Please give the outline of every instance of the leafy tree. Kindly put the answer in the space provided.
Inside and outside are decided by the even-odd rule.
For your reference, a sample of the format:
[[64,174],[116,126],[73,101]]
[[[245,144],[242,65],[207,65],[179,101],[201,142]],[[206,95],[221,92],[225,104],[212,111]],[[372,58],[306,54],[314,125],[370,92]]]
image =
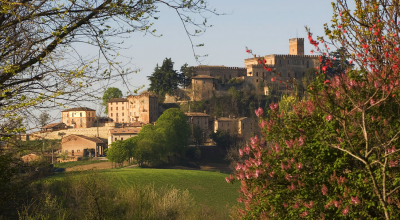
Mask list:
[[193,138],[195,141],[196,145],[198,145],[204,142],[203,137],[203,131],[199,125],[195,124],[193,124]]
[[194,72],[193,67],[189,67],[187,63],[185,63],[185,64],[181,66],[179,77],[180,79],[180,85],[184,88],[186,88],[190,86],[191,84],[191,79],[194,75]]
[[39,119],[39,123],[41,127],[42,127],[48,124],[50,120],[51,119],[49,114],[46,112],[44,112],[40,114]]
[[148,90],[154,92],[158,95],[162,97],[164,97],[166,93],[167,94],[172,95],[174,92],[178,87],[180,80],[180,78],[176,70],[172,69],[174,64],[171,59],[172,58],[165,58],[161,67],[159,67],[157,63],[157,65],[152,75],[148,76],[149,82],[150,80],[150,85]]
[[104,114],[105,113],[107,116],[108,112],[108,101],[113,98],[122,98],[123,96],[122,91],[120,89],[113,87],[109,87],[104,93],[102,99],[102,104],[105,108]]
[[262,108],[255,112],[259,116],[264,138],[253,137],[250,141],[250,146],[239,150],[239,154],[247,160],[237,165],[235,174],[225,179],[229,182],[240,180],[242,184],[240,201],[245,203],[246,210],[238,210],[237,214],[244,218],[295,219],[303,218],[312,219],[396,219],[400,214],[400,185],[399,176],[400,144],[399,140],[400,126],[397,115],[400,110],[400,83],[400,55],[397,20],[400,6],[398,1],[357,1],[355,10],[349,9],[347,0],[338,0],[333,4],[334,12],[332,27],[325,26],[325,33],[334,45],[345,48],[340,56],[350,64],[357,63],[357,69],[350,65],[345,69],[337,69],[332,78],[327,79],[326,72],[336,58],[331,56],[328,47],[318,48],[321,41],[325,44],[324,37],[313,38],[309,32],[309,41],[321,51],[322,62],[315,81],[308,88],[309,99],[293,105],[293,114],[280,114],[278,104],[271,104],[267,115],[263,116]]
[[110,148],[108,148],[106,158],[110,160],[112,162],[118,163],[121,166],[124,161],[125,161],[129,158],[130,154],[130,152],[126,142],[118,140],[112,143]]
[[190,125],[189,125],[187,117],[183,112],[176,108],[170,108],[165,111],[156,121],[156,129],[164,134],[165,138],[165,144],[170,152],[180,155],[184,155],[188,145],[188,141],[191,134]]
[[218,130],[218,131],[214,133],[214,132],[210,134],[210,138],[215,142],[216,142],[217,146],[226,150],[230,148],[236,141],[235,142],[235,137],[231,136],[228,131],[222,130]]

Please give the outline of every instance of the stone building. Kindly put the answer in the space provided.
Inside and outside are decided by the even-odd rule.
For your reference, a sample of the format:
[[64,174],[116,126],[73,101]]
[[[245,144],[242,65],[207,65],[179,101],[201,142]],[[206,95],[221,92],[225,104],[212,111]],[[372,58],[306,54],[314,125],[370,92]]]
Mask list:
[[95,157],[102,156],[104,155],[104,151],[107,147],[107,141],[101,138],[95,137],[88,137],[83,135],[79,135],[74,134],[66,136],[62,140],[62,152],[68,152],[69,157],[76,157],[74,158],[81,157],[93,156]]
[[128,139],[132,137],[137,136],[141,129],[141,127],[127,127],[123,128],[118,128],[110,129],[109,131],[108,140],[108,144],[109,146],[114,142],[118,140],[122,140],[121,141]]
[[108,100],[108,115],[114,122],[119,123],[131,123],[137,121],[142,122],[147,124],[155,122],[158,118],[158,100],[157,96],[152,95],[147,92],[145,92],[140,95],[134,95],[136,96],[131,95],[126,98],[116,98]]
[[246,117],[237,118],[234,116],[228,116],[230,117],[225,117],[215,118],[214,123],[214,132],[221,131],[227,131],[230,135],[237,136],[245,138],[249,138],[254,131],[253,130],[253,125],[251,119]]
[[[214,95],[226,95],[226,91],[233,86],[239,89],[244,86],[249,84],[256,89],[260,84],[264,89],[264,94],[270,94],[270,90],[286,91],[291,88],[294,84],[302,84],[302,79],[305,73],[308,68],[314,68],[319,66],[319,59],[317,55],[304,55],[304,38],[294,38],[289,40],[289,53],[284,55],[278,54],[272,54],[261,57],[257,57],[244,60],[245,68],[236,67],[214,66],[207,66],[201,65],[193,68],[196,76],[192,78],[192,83],[191,100],[197,101],[211,98]],[[264,59],[271,71],[266,71],[263,64],[258,63],[259,58]],[[243,82],[239,85],[226,82],[234,78],[239,79]],[[274,77],[274,81],[270,80]]]
[[204,113],[200,112],[188,112],[184,113],[188,116],[188,121],[191,126],[192,136],[193,134],[193,125],[198,125],[202,131],[203,133],[203,139],[206,140],[208,139],[211,129],[210,131],[209,126],[209,120],[210,116],[204,111]]
[[78,128],[88,128],[92,127],[95,121],[95,110],[85,107],[76,107],[78,108],[74,108],[63,110],[62,113],[62,123],[66,124],[67,127]]

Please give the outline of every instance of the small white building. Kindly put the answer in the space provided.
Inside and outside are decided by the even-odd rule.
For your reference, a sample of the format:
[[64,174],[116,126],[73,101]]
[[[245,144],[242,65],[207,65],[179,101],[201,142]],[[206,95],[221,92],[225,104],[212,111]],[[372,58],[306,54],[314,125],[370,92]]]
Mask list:
[[117,128],[111,129],[109,130],[108,139],[108,146],[110,147],[112,143],[118,140],[125,140],[131,137],[137,136],[141,129],[141,127],[127,127],[123,128]]

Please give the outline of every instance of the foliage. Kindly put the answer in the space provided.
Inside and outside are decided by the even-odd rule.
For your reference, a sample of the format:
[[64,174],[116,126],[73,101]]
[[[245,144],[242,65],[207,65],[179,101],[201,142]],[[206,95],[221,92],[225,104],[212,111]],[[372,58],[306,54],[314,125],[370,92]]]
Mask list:
[[[323,37],[318,37],[316,41],[309,32],[309,40],[321,53],[321,68],[318,72],[316,80],[308,88],[309,100],[300,102],[294,105],[292,114],[286,114],[278,111],[279,104],[271,104],[268,113],[264,118],[262,109],[256,110],[265,138],[253,137],[249,146],[239,150],[239,154],[246,159],[244,163],[237,164],[235,175],[225,179],[229,182],[240,180],[242,184],[240,201],[245,203],[246,210],[238,210],[241,218],[297,219],[301,218],[312,219],[396,219],[400,214],[399,147],[400,124],[396,116],[400,110],[399,98],[400,90],[399,49],[398,24],[394,22],[398,16],[399,6],[398,1],[357,1],[356,10],[351,10],[346,0],[337,0],[334,7],[333,23],[331,27],[325,26],[325,31],[332,44],[345,48],[341,50],[342,66],[346,66],[345,59],[349,64],[357,63],[357,68],[349,65],[344,69],[337,69],[332,78],[327,78],[329,68],[333,66],[336,55],[332,57],[329,49]],[[325,49],[318,47],[319,41],[324,44]]]
[[293,106],[298,102],[298,99],[294,96],[290,96],[282,95],[281,100],[279,102],[279,111],[282,112],[283,110],[284,114],[287,114],[293,110]]
[[108,101],[113,98],[122,98],[123,96],[122,91],[120,89],[113,87],[109,87],[104,93],[102,99],[102,104],[105,108],[104,114],[105,113],[107,116],[108,112]]
[[203,131],[199,125],[195,124],[194,123],[192,128],[193,130],[193,138],[197,146],[198,145],[199,145],[203,143],[204,141],[203,135]]
[[63,160],[67,160],[69,158],[69,154],[67,150],[64,151],[63,151],[58,155],[56,156],[62,159]]
[[191,79],[194,75],[194,72],[193,67],[189,67],[187,63],[185,63],[185,64],[181,66],[179,77],[180,81],[180,85],[184,88],[186,88],[190,86],[191,84]]
[[117,163],[121,166],[121,164],[129,158],[130,154],[129,150],[126,144],[126,142],[118,140],[114,142],[113,142],[106,152],[107,156],[106,157],[109,161]]
[[168,163],[171,156],[180,156],[184,155],[188,145],[188,141],[191,133],[189,124],[187,121],[187,116],[177,108],[170,108],[165,111],[156,121],[155,125],[149,125],[143,126],[139,134],[136,136],[123,141],[130,150],[130,155],[138,160],[140,167],[145,162],[147,162],[155,164],[161,162]]
[[39,125],[42,127],[48,124],[51,119],[49,114],[46,112],[44,112],[40,114],[39,119]]
[[174,91],[178,88],[178,85],[180,81],[180,78],[177,71],[173,69],[173,67],[174,63],[172,62],[171,58],[165,58],[161,67],[159,67],[157,63],[157,65],[154,70],[153,74],[151,76],[147,76],[150,82],[149,89],[147,90],[154,92],[158,95],[164,97],[165,95],[166,94],[173,95]]
[[213,132],[210,134],[210,138],[215,142],[216,142],[217,146],[226,150],[227,150],[237,142],[237,138],[235,135],[231,135],[228,131],[224,130],[218,130],[217,132]]

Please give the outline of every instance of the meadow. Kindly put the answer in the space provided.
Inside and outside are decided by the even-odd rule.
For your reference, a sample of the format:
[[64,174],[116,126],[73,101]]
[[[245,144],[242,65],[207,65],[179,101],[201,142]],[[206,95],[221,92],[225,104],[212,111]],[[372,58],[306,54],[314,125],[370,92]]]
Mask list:
[[[142,187],[153,185],[155,189],[163,187],[172,187],[182,191],[187,189],[197,206],[206,208],[216,212],[221,217],[225,219],[229,219],[229,214],[231,207],[238,204],[237,199],[239,195],[238,191],[241,184],[228,184],[225,180],[226,174],[215,172],[195,170],[165,169],[133,168],[126,168],[124,169],[113,169],[101,170],[95,171],[100,175],[109,180],[111,185],[121,190],[127,189],[133,186]],[[67,175],[85,175],[85,172],[70,172],[66,173],[58,173],[47,180],[64,178]]]

